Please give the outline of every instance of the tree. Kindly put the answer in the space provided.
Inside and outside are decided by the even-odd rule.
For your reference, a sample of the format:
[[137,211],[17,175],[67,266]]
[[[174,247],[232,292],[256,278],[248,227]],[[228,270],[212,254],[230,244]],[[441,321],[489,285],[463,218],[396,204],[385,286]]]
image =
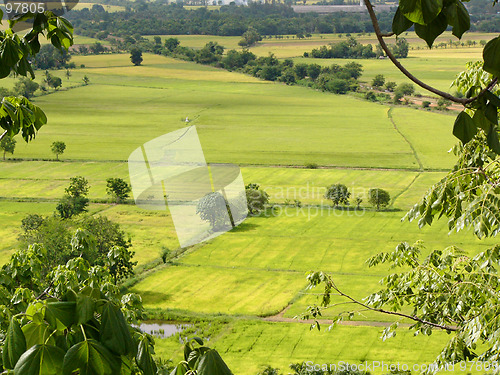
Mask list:
[[351,194],[346,186],[342,184],[332,184],[326,188],[326,192],[324,197],[327,199],[332,200],[332,204],[337,207],[342,204],[343,205],[349,205],[349,198]]
[[135,47],[131,49],[130,54],[130,58],[132,62],[135,66],[140,66],[143,61],[142,54],[142,50],[139,48]]
[[386,191],[382,189],[378,188],[374,188],[369,190],[368,195],[368,202],[375,207],[376,207],[377,211],[382,207],[386,207],[390,202],[390,194]]
[[117,202],[123,202],[128,198],[131,191],[131,186],[127,182],[120,178],[109,178],[105,181],[107,181],[107,193],[113,197],[114,197]]
[[[483,363],[495,363],[499,358],[500,336],[497,329],[500,324],[500,295],[499,291],[500,249],[498,245],[472,256],[454,246],[441,250],[434,250],[422,257],[421,243],[412,244],[400,243],[393,252],[377,254],[368,260],[369,267],[385,263],[392,269],[401,268],[381,280],[382,289],[360,301],[340,290],[331,276],[321,272],[313,272],[308,277],[311,287],[324,284],[324,294],[320,306],[311,306],[305,317],[311,316],[315,319],[321,316],[321,311],[338,297],[344,298],[364,311],[368,310],[389,315],[396,319],[410,319],[413,323],[409,328],[421,334],[431,335],[434,330],[443,330],[450,334],[450,339],[433,364],[437,369],[446,364],[476,359]],[[500,36],[490,40],[483,49],[483,61],[467,64],[467,70],[459,74],[454,84],[462,95],[456,96],[433,87],[419,80],[398,61],[386,44],[370,0],[364,0],[380,45],[399,70],[415,83],[436,95],[467,107],[457,116],[452,133],[461,141],[454,149],[458,159],[456,165],[444,178],[433,186],[405,217],[410,221],[417,220],[420,227],[431,224],[435,218],[447,217],[450,230],[472,229],[479,239],[499,233],[500,201],[497,195],[500,172],[495,166],[500,158],[500,144],[498,136],[498,110],[500,106],[500,89],[496,88],[500,72]],[[437,7],[435,2],[422,3],[416,8],[411,0],[400,0],[393,22],[393,33],[399,35],[415,24],[415,32],[431,46],[450,23],[454,35],[459,38],[470,28],[470,18],[467,10],[460,1],[451,1]],[[384,330],[384,338],[393,337],[399,324],[398,320]],[[344,315],[351,316],[357,312],[350,310]],[[335,321],[344,319],[342,313]]]
[[52,143],[51,148],[52,154],[53,152],[56,156],[56,160],[59,161],[59,155],[62,155],[64,152],[66,148],[66,144],[64,142],[60,141],[56,141]]
[[218,192],[214,192],[206,195],[202,198],[199,201],[196,208],[196,214],[198,214],[202,220],[209,222],[210,225],[213,231],[221,231],[231,227],[232,222],[228,221],[230,212],[228,209],[228,205],[226,200],[222,194]]
[[313,80],[317,80],[315,79],[320,75],[321,71],[321,66],[317,64],[309,64],[307,67],[307,76]]
[[383,86],[385,82],[385,77],[381,74],[377,74],[372,81],[372,86],[378,88]]
[[90,82],[90,80],[88,76],[86,74],[82,79],[82,80],[84,84],[84,85],[88,85]]
[[266,206],[269,202],[269,196],[267,192],[260,189],[260,185],[255,183],[251,183],[245,186],[245,190],[248,212],[252,215],[257,214],[264,210]]
[[152,356],[154,341],[151,336],[144,334],[134,326],[142,316],[142,306],[140,297],[134,294],[121,295],[120,290],[113,285],[112,278],[107,267],[95,266],[91,267],[88,262],[81,258],[73,258],[65,264],[53,268],[46,279],[41,272],[41,267],[45,261],[43,248],[38,245],[32,245],[13,254],[9,262],[2,267],[2,276],[1,285],[5,311],[9,312],[8,316],[0,321],[0,330],[2,334],[1,349],[3,353],[2,370],[18,374],[31,373],[71,373],[88,374],[93,373],[110,374],[119,373],[121,368],[129,368],[135,373],[146,375],[154,375],[157,371],[157,367]]
[[250,47],[254,45],[258,42],[262,40],[262,38],[260,35],[254,28],[250,27],[244,34],[243,32],[242,38],[239,42],[238,44],[242,47]]
[[65,74],[67,79],[68,81],[72,75],[71,71],[69,70],[71,69],[67,69]]
[[16,140],[14,138],[8,137],[4,137],[0,142],[0,149],[3,150],[3,159],[5,162],[6,158],[6,153],[14,154],[16,144]]
[[39,84],[32,80],[26,77],[22,77],[15,83],[14,90],[17,95],[23,96],[27,98],[31,98],[35,92],[39,87]]
[[176,38],[167,38],[164,43],[165,47],[168,51],[173,52],[180,44],[179,40]]
[[385,85],[385,89],[390,92],[393,92],[395,89],[397,85],[396,82],[391,81],[387,81]]
[[356,207],[359,211],[360,207],[360,206],[363,201],[362,197],[358,196],[354,199],[356,206]]
[[56,206],[56,210],[59,214],[61,218],[68,219],[75,215],[85,212],[89,202],[87,196],[89,188],[88,182],[83,176],[77,176],[70,179],[70,185],[65,190],[66,193]]

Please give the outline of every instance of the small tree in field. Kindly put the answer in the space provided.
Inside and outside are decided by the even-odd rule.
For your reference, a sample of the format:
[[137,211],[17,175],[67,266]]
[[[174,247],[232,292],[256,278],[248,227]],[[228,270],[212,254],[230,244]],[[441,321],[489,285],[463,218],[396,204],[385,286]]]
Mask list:
[[333,184],[328,187],[325,194],[325,198],[333,201],[332,202],[333,206],[345,205],[349,205],[349,201],[350,193],[345,185],[341,184]]
[[383,86],[385,82],[385,79],[383,75],[381,74],[377,74],[374,78],[372,82],[372,86],[378,88]]
[[66,148],[66,146],[64,142],[60,141],[56,141],[52,143],[51,148],[52,154],[53,152],[56,156],[56,160],[59,160],[59,155],[62,155],[64,152]]
[[217,192],[213,192],[206,195],[202,198],[199,201],[196,208],[196,212],[202,220],[209,222],[212,229],[215,230],[219,230],[231,225],[226,219],[228,218],[228,210],[227,206],[226,201],[221,193]]
[[245,189],[248,211],[251,214],[257,214],[261,211],[264,210],[265,206],[269,203],[269,196],[267,192],[263,190],[260,190],[259,184],[251,183],[246,186]]
[[372,189],[370,189],[368,193],[368,199],[369,203],[376,207],[377,211],[381,208],[379,207],[385,207],[389,204],[390,200],[390,194],[386,191],[382,189],[376,188]]
[[141,49],[135,47],[131,49],[131,54],[130,58],[132,62],[135,66],[139,66],[143,62],[142,53]]
[[89,202],[89,199],[87,198],[89,187],[88,182],[83,176],[77,176],[70,179],[71,181],[69,186],[65,189],[66,195],[65,194],[56,207],[56,209],[61,218],[68,219],[75,215],[85,212]]
[[107,181],[107,193],[113,197],[118,202],[123,202],[128,198],[131,191],[131,186],[127,182],[120,178],[109,178],[105,181]]
[[3,160],[7,159],[6,158],[6,153],[8,153],[13,154],[15,149],[16,144],[16,140],[8,136],[3,138],[0,142],[0,149],[3,150]]

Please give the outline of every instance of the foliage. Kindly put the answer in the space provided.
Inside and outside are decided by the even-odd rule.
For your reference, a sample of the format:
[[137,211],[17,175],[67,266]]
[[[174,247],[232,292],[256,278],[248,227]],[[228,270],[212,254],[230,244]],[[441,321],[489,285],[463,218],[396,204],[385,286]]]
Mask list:
[[231,223],[226,220],[229,218],[229,213],[228,206],[227,202],[223,195],[219,192],[213,192],[206,195],[200,199],[196,207],[196,214],[198,214],[202,220],[209,222],[212,230],[216,231],[223,230],[230,227]]
[[386,191],[382,189],[378,188],[374,188],[369,190],[368,195],[368,202],[372,205],[378,210],[382,207],[386,207],[390,202],[390,194]]
[[31,98],[35,92],[39,87],[39,84],[32,80],[26,77],[22,77],[15,83],[14,90],[17,95],[23,96],[27,98]]
[[232,375],[232,373],[217,351],[203,345],[203,341],[199,337],[194,337],[184,345],[184,360],[179,363],[172,371],[170,375],[220,375]]
[[88,182],[84,177],[80,176],[70,178],[70,185],[65,190],[66,193],[56,206],[56,210],[62,219],[68,219],[75,215],[85,212],[89,202],[87,196],[89,188]]
[[263,369],[264,370],[258,372],[256,375],[281,375],[279,368],[273,368],[272,366],[268,365]]
[[255,215],[264,210],[266,206],[269,202],[269,196],[267,192],[263,190],[260,190],[260,185],[255,183],[250,184],[246,185],[245,190],[247,203],[248,211],[251,215]]
[[[40,52],[41,46],[39,39],[39,35],[46,35],[56,48],[67,50],[73,42],[72,25],[66,20],[48,11],[43,13],[27,14],[20,18],[9,21],[9,27],[0,32],[1,47],[2,51],[0,69],[0,78],[4,78],[13,73],[18,75],[35,77],[30,61],[32,56],[36,56]],[[4,131],[0,138],[6,136],[13,137],[20,132],[27,142],[33,139],[40,128],[48,121],[42,110],[23,97],[8,96],[3,98],[0,107],[0,126]],[[12,30],[19,21],[27,21],[33,20],[32,28],[21,38]]]
[[40,47],[40,51],[36,56],[34,61],[34,65],[36,69],[44,70],[51,69],[58,69],[65,68],[69,67],[69,62],[71,59],[70,53],[66,50],[61,50],[56,48],[50,44],[45,44]]
[[396,82],[392,81],[389,81],[385,83],[385,86],[384,86],[387,91],[392,92],[394,91],[397,85]]
[[262,38],[256,30],[252,27],[250,27],[244,34],[243,32],[242,38],[239,42],[238,44],[242,47],[250,47],[254,45],[258,42],[262,40]]
[[136,47],[137,48],[132,48],[130,52],[130,59],[132,63],[136,66],[140,66],[143,61],[142,55],[142,51],[141,49]]
[[325,198],[331,200],[333,205],[337,207],[341,205],[349,205],[349,198],[351,194],[348,189],[344,184],[332,184],[326,188]]
[[390,46],[390,49],[396,58],[405,58],[408,56],[409,48],[409,44],[405,38],[398,38],[395,44]]
[[321,58],[325,59],[332,58],[339,58],[362,59],[375,58],[376,54],[373,52],[373,48],[371,44],[365,45],[360,44],[354,37],[349,37],[348,40],[339,43],[333,44],[328,47],[327,46],[323,46],[318,49],[313,49],[308,55],[314,58]]
[[6,153],[14,154],[16,143],[17,143],[15,139],[8,136],[3,138],[0,142],[0,148],[3,152],[3,160],[6,160]]
[[156,366],[152,357],[154,344],[152,337],[131,326],[142,316],[142,306],[140,297],[133,294],[121,296],[118,288],[113,285],[111,275],[105,267],[93,266],[81,258],[73,258],[65,264],[53,268],[49,276],[51,282],[48,286],[42,282],[43,278],[41,267],[45,260],[43,249],[36,244],[14,254],[9,262],[2,267],[2,297],[4,319],[0,322],[2,358],[0,370],[12,370],[17,374],[35,374],[68,373],[113,375],[125,371],[151,375],[156,374]]
[[[48,274],[49,270],[59,265],[63,265],[72,258],[78,256],[88,261],[91,266],[98,265],[107,266],[115,282],[119,281],[133,274],[133,267],[137,264],[131,260],[135,253],[129,249],[132,247],[131,241],[116,223],[103,216],[87,217],[78,222],[73,222],[56,217],[48,217],[44,218],[35,214],[26,216],[22,221],[22,232],[19,237],[20,247],[25,248],[35,243],[43,246],[45,259],[42,269],[42,275]],[[72,228],[79,228],[74,235],[71,234]]]
[[128,198],[131,191],[131,186],[124,180],[120,178],[109,178],[106,180],[107,184],[107,193],[113,197],[114,197],[117,202],[123,202]]
[[377,74],[372,81],[372,86],[375,87],[381,87],[384,85],[385,81],[385,77],[381,74]]
[[66,144],[62,141],[56,141],[52,143],[51,148],[52,154],[53,152],[56,156],[56,160],[59,160],[59,155],[62,155],[64,152],[66,148]]

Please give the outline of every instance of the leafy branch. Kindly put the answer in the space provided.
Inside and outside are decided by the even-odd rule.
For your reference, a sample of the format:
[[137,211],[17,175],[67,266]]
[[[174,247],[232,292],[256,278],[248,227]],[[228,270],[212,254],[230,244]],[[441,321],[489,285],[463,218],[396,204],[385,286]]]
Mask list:
[[[462,98],[456,97],[446,92],[442,91],[427,84],[416,77],[405,68],[393,54],[385,42],[384,37],[388,37],[399,34],[396,32],[392,32],[387,34],[383,34],[380,29],[379,23],[372,4],[371,4],[370,0],[363,0],[366,6],[371,19],[376,36],[381,47],[391,61],[402,73],[412,81],[423,88],[431,92],[454,102],[465,105],[473,102],[484,95],[496,85],[499,79],[495,78],[477,95],[470,98]],[[407,29],[413,24],[406,21],[405,28]],[[405,17],[397,12],[395,17]],[[395,26],[393,23],[393,29]]]

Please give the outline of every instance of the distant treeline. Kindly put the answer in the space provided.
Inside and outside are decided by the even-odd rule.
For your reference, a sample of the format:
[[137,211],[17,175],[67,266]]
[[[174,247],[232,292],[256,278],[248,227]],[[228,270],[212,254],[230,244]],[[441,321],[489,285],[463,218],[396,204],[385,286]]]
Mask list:
[[202,48],[197,50],[182,46],[176,38],[168,38],[163,45],[157,44],[158,48],[155,48],[153,52],[163,55],[234,71],[245,73],[265,80],[282,82],[290,85],[297,84],[343,95],[349,91],[356,91],[359,86],[358,79],[362,73],[362,65],[354,62],[347,63],[343,66],[335,64],[328,67],[323,67],[317,64],[295,64],[292,59],[279,60],[272,54],[266,57],[258,57],[247,49],[239,50],[230,50],[224,55],[224,47],[215,42],[209,42]]
[[[311,53],[305,52],[303,57],[324,58],[340,58],[363,59],[373,58],[385,56],[385,54],[381,47],[378,44],[375,52],[371,44],[365,45],[360,44],[355,38],[349,36],[348,40],[326,46],[322,46],[318,49],[313,49]],[[404,58],[408,57],[409,45],[405,38],[398,38],[395,45],[388,45],[396,58]]]
[[[101,5],[94,4],[91,9],[73,10],[66,15],[73,23],[78,34],[104,39],[111,35],[117,37],[124,37],[128,35],[205,35],[240,36],[251,26],[261,35],[292,35],[310,33],[352,33],[373,32],[372,24],[366,13],[347,13],[341,12],[322,15],[314,13],[298,14],[287,4],[263,4],[253,3],[248,6],[227,5],[215,10],[209,10],[204,7],[196,9],[185,9],[182,4],[166,4],[163,0],[147,3],[142,1],[126,2],[126,11],[108,13]],[[496,13],[499,6],[493,8],[490,0],[471,0],[470,4],[472,23],[471,31],[496,32],[500,31],[500,15]],[[393,12],[382,12],[378,15],[382,32],[389,32],[391,28]],[[490,14],[490,8],[495,10]]]

